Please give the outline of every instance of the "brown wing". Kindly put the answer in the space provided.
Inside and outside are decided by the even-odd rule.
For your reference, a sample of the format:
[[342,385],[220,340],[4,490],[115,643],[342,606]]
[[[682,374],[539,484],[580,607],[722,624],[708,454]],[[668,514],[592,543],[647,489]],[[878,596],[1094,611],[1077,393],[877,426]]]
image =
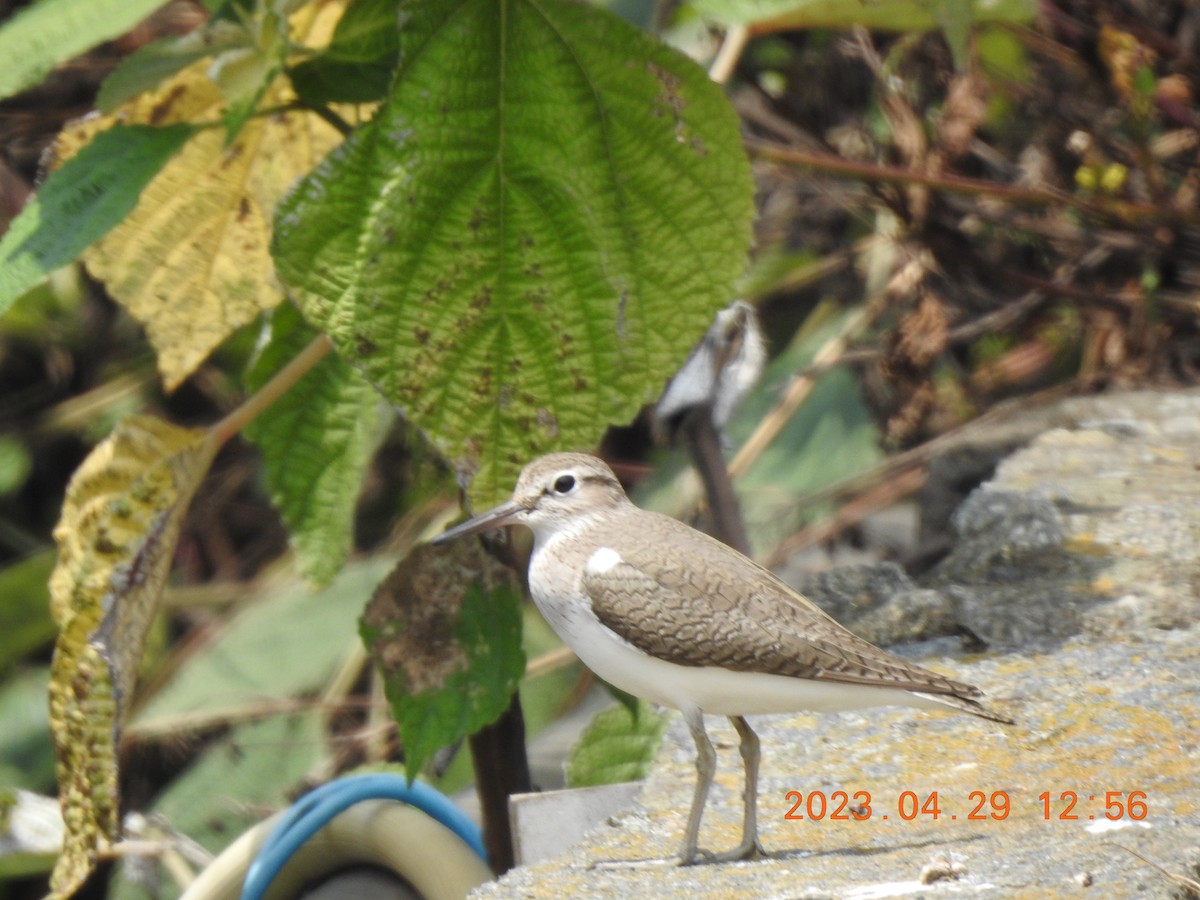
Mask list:
[[[979,690],[893,656],[857,637],[767,570],[720,543],[668,517],[639,512],[654,519],[653,527],[629,529],[630,522],[613,521],[613,542],[622,547],[622,561],[603,573],[585,573],[583,584],[599,620],[642,651],[684,666],[718,666],[738,671],[759,672],[844,683],[880,686],[967,699],[982,695]],[[631,544],[629,533],[654,534],[654,543]]]

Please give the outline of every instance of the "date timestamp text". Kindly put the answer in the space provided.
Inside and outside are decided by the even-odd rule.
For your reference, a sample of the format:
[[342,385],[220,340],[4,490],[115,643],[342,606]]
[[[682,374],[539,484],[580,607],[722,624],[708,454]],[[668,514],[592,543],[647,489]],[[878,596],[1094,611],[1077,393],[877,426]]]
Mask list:
[[[792,790],[784,794],[788,808],[783,817],[789,820],[863,821],[876,817],[886,820],[893,817],[906,821],[921,819],[942,819],[976,821],[1002,821],[1009,817],[1014,807],[1009,791],[970,791],[964,803],[945,804],[943,796],[937,791],[919,793],[909,790],[900,792],[892,804],[882,804],[868,791],[849,792],[840,790],[803,792]],[[1059,792],[1044,791],[1037,796],[1037,809],[1046,821],[1145,819],[1149,812],[1146,792],[1140,790],[1126,791],[1106,791],[1100,794],[1080,794],[1072,789]]]

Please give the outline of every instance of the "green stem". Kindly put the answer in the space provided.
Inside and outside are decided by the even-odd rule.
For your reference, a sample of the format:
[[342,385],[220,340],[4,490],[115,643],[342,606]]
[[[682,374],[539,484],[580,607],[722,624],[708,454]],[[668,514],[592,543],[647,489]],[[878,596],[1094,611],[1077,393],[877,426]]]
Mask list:
[[344,136],[349,135],[355,126],[348,122],[329,107],[317,104],[312,104],[296,101],[296,102],[259,108],[251,114],[250,118],[264,118],[277,115],[301,112],[307,112],[318,116],[337,130]]
[[298,108],[311,112],[324,120],[344,136],[348,136],[353,131],[354,126],[328,106],[321,104],[311,104],[299,103]]

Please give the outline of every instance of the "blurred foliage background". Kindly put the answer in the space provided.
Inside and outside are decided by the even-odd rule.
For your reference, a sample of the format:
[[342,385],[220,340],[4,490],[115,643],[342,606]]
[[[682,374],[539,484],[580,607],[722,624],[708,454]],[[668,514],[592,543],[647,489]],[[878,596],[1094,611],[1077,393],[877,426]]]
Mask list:
[[[919,447],[969,423],[1007,399],[1031,405],[1065,394],[1131,386],[1195,385],[1200,364],[1200,122],[1195,97],[1200,78],[1200,7],[1184,0],[1045,0],[995,21],[909,19],[912,4],[842,4],[845,20],[831,21],[822,3],[721,1],[624,3],[613,8],[718,69],[741,120],[758,190],[756,248],[742,294],[757,307],[772,357],[766,376],[727,431],[754,554],[779,564],[804,543],[855,540],[860,516],[837,515],[865,495],[873,511],[901,501],[920,484],[868,477],[888,454]],[[162,614],[154,627],[134,716],[121,745],[125,808],[148,813],[147,836],[185,835],[212,852],[282,800],[339,771],[397,757],[394,729],[356,633],[363,602],[398,551],[455,508],[454,480],[414,431],[398,420],[382,441],[358,501],[352,565],[319,594],[304,589],[288,566],[288,536],[269,500],[256,449],[240,438],[223,448],[187,516]],[[82,268],[71,266],[28,293],[0,321],[0,785],[54,794],[54,769],[45,709],[47,666],[55,634],[45,585],[54,560],[51,536],[72,471],[123,414],[149,410],[181,425],[209,425],[238,405],[260,324],[239,331],[171,394],[163,391],[145,335]],[[42,156],[64,123],[90,111],[100,84],[121,58],[158,37],[189,32],[206,19],[203,5],[173,0],[135,30],[62,66],[39,86],[0,102],[0,232],[35,190]],[[642,502],[685,515],[693,511],[681,454],[654,448],[645,420],[611,432],[604,449],[630,482],[645,481]],[[524,635],[532,672],[523,693],[534,733],[579,702],[590,682],[531,612]],[[0,868],[0,897],[40,896],[44,872],[5,879]],[[152,888],[160,876],[149,863],[124,874],[112,895]],[[441,784],[452,791],[469,779],[466,766],[446,758]],[[0,2],[0,20],[24,4]],[[829,488],[868,472],[838,494]]]

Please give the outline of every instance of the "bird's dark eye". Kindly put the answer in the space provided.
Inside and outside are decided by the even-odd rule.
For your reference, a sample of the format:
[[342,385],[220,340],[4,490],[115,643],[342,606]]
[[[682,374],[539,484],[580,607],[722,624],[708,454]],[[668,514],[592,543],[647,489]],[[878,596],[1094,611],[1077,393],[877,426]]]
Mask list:
[[576,484],[576,480],[573,475],[566,474],[558,476],[553,485],[554,491],[559,494],[568,494],[573,490]]

